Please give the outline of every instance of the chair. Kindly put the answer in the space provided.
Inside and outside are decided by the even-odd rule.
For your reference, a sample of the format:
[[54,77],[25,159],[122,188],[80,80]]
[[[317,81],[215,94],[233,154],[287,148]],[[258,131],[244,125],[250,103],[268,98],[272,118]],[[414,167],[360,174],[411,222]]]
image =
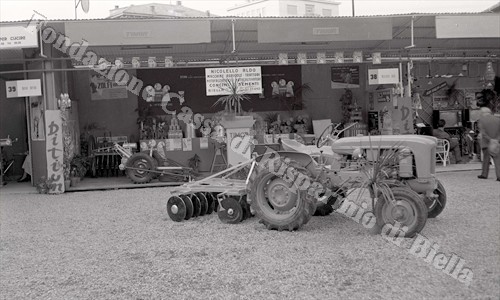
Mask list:
[[444,139],[437,139],[436,158],[436,162],[442,162],[445,167],[447,163],[450,164],[450,158],[449,154],[450,148],[450,144],[448,140]]

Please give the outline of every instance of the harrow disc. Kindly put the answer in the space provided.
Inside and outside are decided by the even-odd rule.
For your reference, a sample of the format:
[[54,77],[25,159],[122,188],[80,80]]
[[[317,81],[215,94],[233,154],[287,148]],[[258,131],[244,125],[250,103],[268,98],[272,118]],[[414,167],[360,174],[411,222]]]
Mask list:
[[211,214],[214,211],[215,203],[217,200],[213,195],[213,194],[208,192],[204,194],[207,200],[208,204],[207,210],[207,214]]
[[246,195],[240,198],[239,202],[242,208],[243,214],[243,220],[250,218],[252,216],[250,210],[250,206],[247,202],[247,198]]
[[194,194],[192,194],[189,196],[193,204],[194,209],[193,212],[193,217],[197,217],[200,216],[201,210],[201,204],[199,198]]
[[218,215],[219,219],[224,223],[229,224],[235,224],[241,222],[243,218],[243,209],[238,200],[231,197],[225,198],[227,199],[222,200],[219,208]]
[[184,202],[180,197],[176,196],[172,196],[167,202],[167,212],[169,216],[172,220],[176,222],[180,222],[185,219],[186,215],[186,206]]
[[214,199],[214,211],[217,212],[218,212],[219,205],[219,201],[217,197],[217,195],[220,193],[212,193],[212,195]]
[[205,193],[199,192],[195,193],[195,194],[198,198],[200,201],[200,208],[201,206],[200,216],[205,216],[203,215],[207,214],[208,208],[208,201],[204,194]]
[[189,220],[193,215],[194,209],[193,204],[190,198],[186,195],[180,195],[179,197],[184,201],[186,208],[186,213],[185,220]]

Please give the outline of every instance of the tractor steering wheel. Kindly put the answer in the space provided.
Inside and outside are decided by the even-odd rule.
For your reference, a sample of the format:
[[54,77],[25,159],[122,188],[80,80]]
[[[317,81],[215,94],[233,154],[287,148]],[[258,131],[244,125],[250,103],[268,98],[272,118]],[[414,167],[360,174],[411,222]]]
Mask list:
[[328,141],[335,141],[340,133],[337,129],[341,124],[339,123],[334,126],[333,122],[330,125],[325,128],[318,139],[315,145],[319,148],[323,147]]

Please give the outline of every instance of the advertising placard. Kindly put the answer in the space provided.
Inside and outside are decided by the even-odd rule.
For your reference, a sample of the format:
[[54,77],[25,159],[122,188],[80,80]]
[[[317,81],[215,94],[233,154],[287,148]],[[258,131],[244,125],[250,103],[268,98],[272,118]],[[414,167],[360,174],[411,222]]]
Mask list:
[[64,193],[63,155],[63,140],[61,112],[58,110],[48,110],[45,112],[46,122],[46,126],[45,130],[47,134],[46,155],[48,170],[48,174],[47,179],[52,180],[53,186],[49,193]]
[[41,79],[31,79],[27,80],[6,81],[6,93],[7,98],[25,97],[34,96],[41,96],[42,94],[41,83]]
[[390,102],[393,100],[393,96],[392,89],[384,89],[380,90],[377,90],[374,92],[377,102]]
[[91,100],[97,100],[120,99],[125,99],[128,97],[126,85],[120,85],[114,81],[93,72],[90,73],[90,82],[89,86],[91,94]]
[[331,88],[333,89],[356,88],[360,88],[359,77],[359,66],[336,66],[331,68]]
[[31,25],[27,26],[2,26],[0,29],[0,49],[9,49],[34,48],[38,48],[38,41],[37,30],[35,25]]
[[236,84],[238,94],[262,94],[262,81],[261,66],[250,66],[248,67],[238,67],[216,68],[205,68],[206,94],[208,96],[215,96],[232,94],[231,88],[231,84]]
[[397,68],[387,68],[383,69],[369,69],[368,72],[368,84],[370,85],[387,84],[395,84],[399,83],[399,69]]

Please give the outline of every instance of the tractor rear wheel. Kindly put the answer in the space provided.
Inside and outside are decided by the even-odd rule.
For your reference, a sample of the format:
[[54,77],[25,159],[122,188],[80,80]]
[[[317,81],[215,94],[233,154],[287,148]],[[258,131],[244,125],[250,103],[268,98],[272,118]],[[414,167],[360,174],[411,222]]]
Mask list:
[[375,205],[376,224],[382,229],[387,223],[393,225],[398,221],[400,224],[401,228],[406,227],[404,231],[404,237],[412,237],[423,229],[427,220],[428,211],[424,202],[417,193],[407,187],[395,187],[391,189],[394,199],[394,201],[385,198],[384,196],[380,195]]
[[285,230],[292,231],[298,229],[310,220],[315,210],[315,199],[308,195],[307,191],[298,189],[292,182],[290,183],[266,170],[259,173],[253,182],[251,189],[251,207],[255,214],[268,229],[274,229],[280,231]]
[[153,179],[154,173],[149,171],[155,171],[157,164],[156,160],[152,157],[145,153],[135,153],[128,159],[127,163],[127,167],[126,171],[129,178],[135,183],[143,184],[144,183],[149,183]]

